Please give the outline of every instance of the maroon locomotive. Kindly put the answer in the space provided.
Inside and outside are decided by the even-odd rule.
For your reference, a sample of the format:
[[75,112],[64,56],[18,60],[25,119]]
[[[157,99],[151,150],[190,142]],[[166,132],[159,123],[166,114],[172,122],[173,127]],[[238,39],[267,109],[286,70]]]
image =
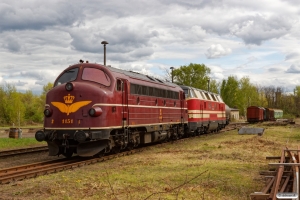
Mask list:
[[[137,73],[114,68],[98,64],[82,63],[82,62],[71,66],[64,70],[58,77],[54,83],[54,87],[47,93],[44,114],[44,129],[37,132],[35,136],[38,141],[47,141],[49,149],[49,155],[53,156],[62,154],[67,157],[71,157],[75,153],[81,156],[88,156],[101,155],[109,151],[117,152],[125,148],[132,148],[142,144],[165,141],[184,137],[200,131],[209,131],[218,130],[225,126],[224,118],[225,114],[225,105],[219,98],[215,96],[205,100],[207,107],[194,107],[192,101],[186,101],[185,97],[188,90],[181,87],[175,84]],[[188,111],[187,107],[192,107],[194,111]],[[209,107],[208,113],[203,111]],[[190,124],[188,120],[194,121]]]

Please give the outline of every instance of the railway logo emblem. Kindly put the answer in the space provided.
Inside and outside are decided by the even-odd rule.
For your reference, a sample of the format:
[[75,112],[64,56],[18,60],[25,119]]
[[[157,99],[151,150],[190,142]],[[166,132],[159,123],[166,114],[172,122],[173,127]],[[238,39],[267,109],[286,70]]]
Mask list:
[[73,102],[75,98],[75,97],[68,94],[68,96],[64,96],[63,98],[65,102],[66,103],[58,102],[51,102],[52,105],[59,109],[62,113],[66,113],[68,115],[75,112],[80,108],[86,105],[87,105],[93,101],[81,101],[74,103]]

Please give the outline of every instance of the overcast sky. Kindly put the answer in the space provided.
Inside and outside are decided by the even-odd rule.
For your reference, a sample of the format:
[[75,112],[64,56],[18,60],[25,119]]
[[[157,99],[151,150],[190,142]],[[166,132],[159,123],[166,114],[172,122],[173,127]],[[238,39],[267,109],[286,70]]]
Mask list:
[[88,0],[58,0],[44,1],[24,0],[20,1],[2,0],[0,4],[0,49],[1,55],[0,84],[7,83],[13,84],[20,91],[30,90],[37,94],[41,92],[44,85],[55,80],[59,73],[70,65],[76,63],[81,59],[94,63],[103,63],[103,40],[108,41],[107,50],[107,64],[114,67],[139,71],[155,76],[166,77],[166,71],[172,66],[176,68],[191,63],[206,64],[211,70],[211,78],[220,81],[231,75],[235,75],[239,79],[246,76],[250,78],[251,83],[262,86],[281,86],[292,92],[296,85],[300,85],[300,47],[299,43],[300,35],[300,8],[298,0],[169,0],[108,0],[104,1]]

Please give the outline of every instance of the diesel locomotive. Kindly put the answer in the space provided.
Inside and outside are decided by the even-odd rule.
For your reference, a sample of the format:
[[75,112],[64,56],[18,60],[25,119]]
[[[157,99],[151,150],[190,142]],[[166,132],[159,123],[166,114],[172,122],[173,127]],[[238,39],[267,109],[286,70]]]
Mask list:
[[49,148],[49,156],[62,155],[70,158],[74,153],[82,157],[97,156],[110,152],[117,152],[126,148],[130,149],[144,144],[167,141],[222,129],[227,123],[225,109],[225,104],[219,95],[187,86],[181,86],[146,75],[98,64],[80,62],[65,69],[57,78],[54,83],[54,87],[47,93],[44,114],[44,129],[36,132],[35,137],[37,141],[46,141]]

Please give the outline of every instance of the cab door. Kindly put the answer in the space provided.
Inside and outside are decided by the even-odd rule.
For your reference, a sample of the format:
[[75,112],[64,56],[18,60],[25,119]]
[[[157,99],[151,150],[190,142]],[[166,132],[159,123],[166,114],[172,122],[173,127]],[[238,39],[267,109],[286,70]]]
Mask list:
[[185,93],[181,91],[180,92],[180,99],[181,115],[181,123],[185,123],[183,122],[187,121],[186,105]]
[[125,79],[123,79],[122,82],[122,127],[124,128],[128,127],[129,121],[128,99],[128,81]]

